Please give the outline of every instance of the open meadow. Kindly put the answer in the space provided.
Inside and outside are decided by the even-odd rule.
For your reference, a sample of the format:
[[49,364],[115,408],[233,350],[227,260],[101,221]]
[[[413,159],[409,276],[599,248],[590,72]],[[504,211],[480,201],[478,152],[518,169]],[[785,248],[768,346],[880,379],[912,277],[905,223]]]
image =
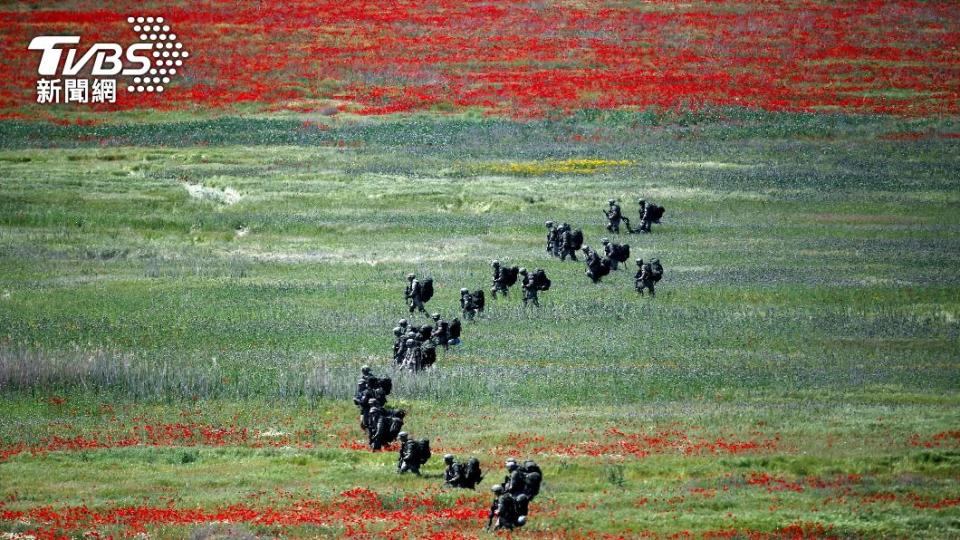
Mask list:
[[[83,538],[181,539],[324,538],[960,538],[960,11],[952,0],[708,0],[631,2],[619,0],[177,2],[7,1],[0,10],[0,254],[0,540]],[[82,44],[137,41],[136,15],[163,16],[180,38],[164,92],[134,92],[133,79],[120,74],[115,103],[43,103],[34,36],[76,35]],[[459,288],[490,289],[492,260],[546,271],[553,283],[536,308],[523,308],[519,285],[463,328],[463,343],[440,353],[435,367],[414,375],[392,367],[393,327],[408,314],[402,297],[407,272],[435,279],[428,311],[459,317]],[[633,263],[592,285],[581,262],[562,262],[546,254],[544,221],[568,222],[599,249],[608,198],[616,198],[636,228],[640,197],[667,208],[652,234],[613,236],[637,257],[661,259],[666,272],[653,299],[633,290]],[[407,410],[405,431],[431,440],[433,456],[420,477],[396,474],[397,445],[371,452],[351,400],[363,364],[395,381],[388,405]],[[521,530],[484,532],[491,495],[508,458],[535,459],[544,470],[544,484]],[[479,457],[486,476],[476,491],[443,488],[443,453]]]
[[[28,124],[3,125],[0,204],[0,389],[0,477],[3,529],[33,534],[147,534],[157,538],[214,535],[229,522],[234,534],[474,537],[482,532],[490,485],[500,478],[505,457],[534,457],[545,469],[545,487],[521,536],[896,536],[960,534],[960,359],[958,355],[960,257],[957,126],[948,122],[791,114],[716,113],[709,115],[600,114],[522,123],[465,116],[359,120],[318,130],[297,121],[229,119],[142,127],[45,127],[48,141],[106,140],[36,150]],[[488,287],[492,259],[546,270],[555,283],[538,309],[523,309],[517,289],[464,329],[464,344],[443,353],[433,371],[415,376],[391,372],[391,327],[404,315],[403,277],[409,270],[434,277],[438,292],[427,308],[454,317],[459,287]],[[432,439],[435,454],[478,455],[489,474],[477,493],[440,490],[441,461],[435,456],[422,479],[394,474],[395,452],[368,451],[350,399],[361,363],[397,379],[391,403],[409,410],[407,430]],[[561,262],[545,254],[543,221],[554,218],[582,227],[591,246],[604,234],[601,210],[612,195],[635,220],[638,195],[667,206],[667,216],[651,235],[620,235],[640,258],[660,257],[667,271],[654,300],[632,291],[632,266],[592,285],[581,263]]]

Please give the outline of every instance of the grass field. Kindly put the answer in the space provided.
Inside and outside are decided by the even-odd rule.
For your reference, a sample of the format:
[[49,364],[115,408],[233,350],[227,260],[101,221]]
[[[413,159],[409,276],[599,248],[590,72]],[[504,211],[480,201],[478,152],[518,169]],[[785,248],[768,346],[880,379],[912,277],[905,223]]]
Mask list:
[[[466,115],[332,119],[319,124],[292,117],[257,117],[80,126],[4,122],[0,132],[0,530],[38,536],[246,537],[250,535],[481,538],[490,486],[502,476],[505,457],[535,458],[545,469],[545,486],[520,537],[960,537],[960,151],[955,120],[719,111],[685,114],[601,113],[523,122]],[[422,479],[393,473],[395,454],[366,451],[350,399],[361,363],[390,374],[391,327],[405,314],[402,276],[411,270],[434,278],[439,292],[427,308],[453,317],[460,287],[488,287],[492,259],[546,270],[555,283],[538,309],[522,309],[519,290],[491,305],[483,319],[464,325],[464,345],[442,354],[434,370],[414,377],[399,373],[391,403],[408,409],[408,432],[432,438],[435,456]],[[621,236],[637,257],[660,257],[667,271],[654,300],[632,292],[632,266],[592,286],[581,263],[562,263],[545,255],[543,221],[553,218],[583,228],[589,245],[599,245],[607,197],[618,197],[634,222],[640,195],[668,207],[664,223],[647,236]],[[440,454],[478,455],[489,474],[477,493],[442,490]]]

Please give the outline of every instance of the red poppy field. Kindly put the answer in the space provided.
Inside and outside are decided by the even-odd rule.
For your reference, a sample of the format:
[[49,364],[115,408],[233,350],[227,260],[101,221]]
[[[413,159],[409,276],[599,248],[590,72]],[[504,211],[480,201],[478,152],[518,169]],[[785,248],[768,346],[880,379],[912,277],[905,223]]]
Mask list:
[[328,115],[344,112],[371,115],[420,111],[452,112],[477,108],[487,114],[525,118],[588,109],[696,109],[733,106],[776,111],[814,111],[893,114],[913,116],[957,114],[960,101],[960,17],[953,3],[879,0],[845,3],[789,0],[622,3],[561,1],[382,2],[185,3],[170,5],[161,2],[101,4],[74,0],[52,7],[30,1],[0,10],[6,76],[0,86],[0,109],[7,118],[62,117],[58,109],[34,105],[39,53],[25,49],[31,37],[42,34],[79,33],[84,43],[99,41],[128,42],[136,37],[125,21],[128,15],[163,15],[192,54],[183,67],[183,78],[161,94],[120,95],[113,108],[140,108],[193,111],[229,110],[287,111]]
[[[0,540],[96,538],[176,539],[337,538],[775,539],[960,538],[960,11],[954,1],[654,0],[163,2],[6,2],[0,10],[0,281]],[[389,356],[397,319],[429,320],[403,306],[404,275],[430,276],[437,290],[426,309],[460,318],[459,288],[489,290],[492,260],[546,271],[553,281],[537,307],[525,306],[519,285],[463,326],[463,343],[439,352],[436,366],[417,374],[398,369]],[[115,103],[41,103],[40,51],[27,46],[38,35],[80,36],[79,55],[96,43],[156,42],[163,91],[137,90],[150,82],[119,75]],[[406,410],[405,431],[430,440],[433,455],[420,476],[396,473],[397,444],[372,452],[351,402],[363,364],[394,379],[387,406]],[[537,460],[545,479],[522,529],[485,531],[492,492],[509,457]],[[547,219],[582,229],[587,245],[630,244],[627,266],[592,284],[581,260],[561,261],[543,250]],[[609,231],[601,214],[611,197],[637,225],[640,198],[666,207],[650,234]],[[485,475],[476,492],[443,487],[443,454],[479,458]],[[633,258],[662,260],[665,272],[654,297],[636,293]],[[163,17],[141,31],[138,17]],[[76,77],[94,77],[92,59]]]

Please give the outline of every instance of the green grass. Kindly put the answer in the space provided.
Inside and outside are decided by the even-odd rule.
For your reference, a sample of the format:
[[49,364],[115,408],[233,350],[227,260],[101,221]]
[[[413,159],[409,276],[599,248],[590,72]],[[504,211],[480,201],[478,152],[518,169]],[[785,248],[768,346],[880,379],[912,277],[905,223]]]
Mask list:
[[[547,468],[547,486],[528,529],[546,535],[567,531],[678,533],[730,530],[771,532],[792,524],[822,525],[838,536],[957,536],[960,530],[957,505],[928,506],[960,497],[958,439],[950,434],[928,447],[910,443],[957,430],[960,380],[960,172],[958,140],[936,135],[957,131],[955,121],[715,111],[701,114],[595,113],[527,123],[463,116],[338,120],[323,131],[304,127],[298,119],[256,118],[61,127],[0,123],[0,429],[1,445],[46,445],[52,436],[121,436],[138,424],[178,422],[184,410],[192,423],[281,431],[329,430],[288,447],[162,445],[15,455],[0,462],[0,510],[83,504],[103,509],[172,497],[178,507],[222,508],[267,491],[259,504],[283,507],[292,498],[332,501],[351,486],[373,487],[389,505],[411,492],[436,496],[439,506],[455,505],[456,494],[436,493],[437,478],[396,478],[388,468],[393,457],[340,448],[339,441],[361,439],[349,400],[360,364],[389,372],[390,330],[405,313],[401,292],[407,271],[433,276],[439,291],[427,307],[453,317],[459,287],[489,287],[489,260],[546,269],[554,283],[538,310],[523,310],[519,290],[491,304],[484,319],[465,325],[463,346],[443,354],[432,374],[398,375],[394,399],[409,410],[410,431],[442,440],[437,446],[477,454],[490,467],[510,454],[533,455]],[[632,266],[592,286],[579,263],[560,263],[543,253],[543,221],[554,218],[583,228],[589,245],[599,245],[605,200],[617,196],[632,220],[640,196],[667,206],[666,219],[650,236],[622,236],[637,257],[660,257],[667,272],[655,299],[638,298],[632,290]],[[780,438],[772,450],[686,455],[676,449],[647,455],[561,456],[556,446],[582,443],[610,428],[645,434],[677,430],[696,440]],[[481,172],[501,163],[572,158],[631,160],[633,164],[588,175],[498,176]],[[761,472],[805,486],[801,492],[768,489],[747,482]],[[303,537],[346,534],[339,525],[284,530]],[[150,530],[161,537],[182,537],[190,527],[158,525]],[[854,474],[856,483],[815,488],[809,482]],[[917,140],[885,140],[882,135],[909,131],[928,134]],[[894,501],[863,502],[876,493],[896,493]],[[209,196],[190,196],[186,183],[203,185]],[[29,530],[22,524],[0,521],[0,529]],[[234,204],[221,194],[228,188],[241,196]],[[516,437],[545,437],[526,447]]]

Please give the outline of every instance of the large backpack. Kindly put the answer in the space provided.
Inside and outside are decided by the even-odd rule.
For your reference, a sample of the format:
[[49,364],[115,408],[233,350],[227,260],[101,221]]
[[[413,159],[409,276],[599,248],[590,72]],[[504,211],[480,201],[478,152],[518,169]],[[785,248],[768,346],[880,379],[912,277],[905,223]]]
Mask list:
[[659,259],[654,259],[651,264],[652,275],[654,282],[659,282],[662,278],[664,270],[660,263]]
[[478,289],[472,293],[474,303],[475,303],[479,312],[483,312],[485,305],[485,294],[482,289]]
[[518,278],[519,272],[519,267],[515,266],[511,267],[507,267],[502,269],[502,283],[506,286],[512,286],[516,284]]
[[610,272],[611,266],[611,262],[609,258],[605,257],[601,259],[600,263],[594,271],[594,274],[599,277],[607,276]]
[[538,464],[532,460],[528,460],[519,465],[519,469],[526,474],[534,473],[534,472],[542,475],[542,471]]
[[664,214],[665,210],[664,206],[652,205],[652,208],[650,214],[651,221],[654,223],[659,223]]
[[570,247],[574,250],[578,250],[582,248],[584,239],[582,230],[576,229],[571,232],[571,243]]
[[449,337],[452,339],[457,339],[461,336],[462,326],[461,321],[457,318],[454,318],[449,326]]
[[472,489],[481,482],[483,477],[479,461],[476,457],[471,457],[465,465],[464,482],[467,487]]
[[539,472],[529,472],[524,475],[524,493],[528,496],[530,500],[533,500],[539,493],[542,480],[542,474]]
[[431,366],[435,363],[437,358],[436,351],[436,347],[431,341],[426,341],[422,348],[422,354],[421,367],[427,367]]
[[391,411],[390,421],[388,433],[388,439],[384,442],[388,444],[396,440],[403,427],[404,419],[397,413],[400,411]]
[[621,245],[615,245],[613,255],[612,253],[612,258],[616,259],[618,262],[623,263],[629,259],[630,255],[630,248],[629,244],[625,244]]
[[422,282],[421,287],[420,301],[425,302],[430,300],[434,293],[433,278],[427,278]]
[[389,377],[384,377],[379,379],[379,387],[382,389],[385,396],[390,394],[392,390],[392,379]]
[[551,283],[544,270],[539,269],[534,272],[534,283],[536,287],[539,291],[546,291],[550,289]]
[[422,439],[414,441],[416,451],[415,456],[416,461],[421,465],[425,464],[430,458],[432,456],[428,439]]

